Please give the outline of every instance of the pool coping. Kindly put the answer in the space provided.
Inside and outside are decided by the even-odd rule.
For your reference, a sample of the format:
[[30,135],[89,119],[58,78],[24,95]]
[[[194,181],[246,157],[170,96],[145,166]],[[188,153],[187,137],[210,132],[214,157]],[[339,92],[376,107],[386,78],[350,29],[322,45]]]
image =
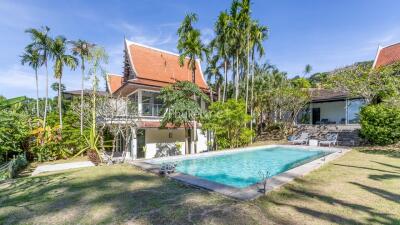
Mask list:
[[268,179],[265,193],[260,192],[260,188],[262,185],[262,181],[245,188],[238,188],[203,179],[198,177],[178,172],[166,175],[168,177],[192,186],[198,187],[209,190],[240,200],[251,200],[264,195],[292,181],[296,178],[301,177],[319,168],[323,165],[344,155],[351,149],[347,148],[307,146],[291,145],[265,145],[263,146],[249,147],[237,149],[233,149],[195,154],[191,155],[175,156],[153,159],[136,160],[131,162],[133,165],[150,172],[159,174],[160,164],[154,164],[158,162],[173,160],[180,160],[204,157],[229,153],[249,151],[268,148],[281,147],[300,148],[310,150],[322,150],[332,152],[327,155],[293,168]]

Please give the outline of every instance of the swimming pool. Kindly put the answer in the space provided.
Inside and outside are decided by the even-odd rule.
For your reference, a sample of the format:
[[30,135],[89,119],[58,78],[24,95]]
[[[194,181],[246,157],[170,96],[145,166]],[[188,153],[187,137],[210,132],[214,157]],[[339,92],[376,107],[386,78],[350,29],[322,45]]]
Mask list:
[[219,155],[212,155],[188,159],[182,159],[177,161],[176,171],[185,174],[197,177],[210,181],[226,185],[237,188],[245,188],[261,181],[260,171],[264,172],[268,171],[271,177],[296,167],[324,156],[331,152],[316,149],[308,150],[302,148],[284,147],[274,147],[272,148],[265,148],[246,151],[231,152]]

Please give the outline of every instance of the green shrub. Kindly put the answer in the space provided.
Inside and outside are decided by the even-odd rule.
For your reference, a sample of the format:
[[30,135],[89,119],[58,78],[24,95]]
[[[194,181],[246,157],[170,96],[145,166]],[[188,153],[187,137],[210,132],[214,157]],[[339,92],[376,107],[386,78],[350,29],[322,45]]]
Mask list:
[[250,142],[254,132],[245,126],[250,122],[251,118],[246,112],[246,108],[245,104],[243,100],[238,101],[231,99],[226,102],[216,102],[212,103],[207,114],[203,116],[201,120],[202,128],[208,130],[213,131],[214,133],[218,149],[231,148],[238,147],[246,145]]
[[362,108],[360,113],[361,125],[361,136],[366,139],[373,144],[384,145],[392,144],[396,143],[400,141],[400,108],[396,107],[393,107],[381,104],[371,105]]
[[19,155],[13,159],[8,163],[5,165],[1,166],[0,171],[0,180],[8,179],[11,178],[15,178],[19,172],[23,169],[28,165],[28,161],[27,161],[25,156],[23,155]]

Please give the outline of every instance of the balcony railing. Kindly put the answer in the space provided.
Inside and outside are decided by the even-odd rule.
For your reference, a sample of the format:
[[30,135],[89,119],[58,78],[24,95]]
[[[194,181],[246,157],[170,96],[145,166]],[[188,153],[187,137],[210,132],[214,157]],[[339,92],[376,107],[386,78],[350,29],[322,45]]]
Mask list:
[[152,116],[156,117],[161,116],[161,114],[162,104],[143,103],[142,103],[142,111],[141,116]]

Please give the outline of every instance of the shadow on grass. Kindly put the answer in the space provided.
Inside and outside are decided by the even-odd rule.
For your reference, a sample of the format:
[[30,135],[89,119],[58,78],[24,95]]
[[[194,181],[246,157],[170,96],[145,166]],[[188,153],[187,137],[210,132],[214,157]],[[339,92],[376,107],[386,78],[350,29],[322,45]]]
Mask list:
[[373,187],[368,186],[355,182],[350,182],[350,183],[359,187],[369,192],[379,196],[393,202],[398,203],[400,202],[400,195],[395,193],[390,192],[388,191]]
[[370,161],[376,163],[377,163],[377,164],[389,167],[396,169],[400,169],[400,166],[397,166],[385,163],[374,161]]
[[[247,211],[237,206],[239,202],[209,193],[209,192],[185,186],[173,181],[140,171],[134,170],[134,173],[105,173],[100,176],[94,177],[77,176],[74,172],[70,172],[19,179],[5,187],[0,186],[0,224],[24,224],[28,223],[43,224],[56,224],[65,223],[72,224],[127,223],[132,222],[140,224],[180,224],[209,223],[213,221],[219,221],[223,224],[233,220],[237,224],[256,223],[257,218],[248,215]],[[93,168],[91,171],[96,172]]]
[[333,165],[345,167],[360,169],[362,169],[374,171],[387,173],[400,174],[400,172],[397,172],[385,170],[373,168],[360,166],[355,166],[347,165],[343,164],[333,163]]
[[369,154],[384,155],[396,158],[400,158],[400,149],[392,148],[385,148],[381,149],[377,148],[367,148],[363,149],[359,149],[360,152]]
[[[270,196],[268,195],[255,201],[259,206],[265,204],[268,206],[263,208],[268,218],[278,218],[275,222],[286,224],[297,224],[301,222],[298,218],[286,218],[285,220],[281,220],[282,216],[278,216],[272,211],[268,211],[269,206],[274,205],[282,207],[289,207],[304,215],[312,216],[316,219],[323,220],[329,223],[348,224],[354,224],[367,223],[390,224],[400,224],[400,219],[388,213],[383,213],[373,208],[359,204],[353,203],[320,193],[316,191],[312,191],[311,184],[307,184],[307,181],[300,179],[303,186],[295,185],[289,185],[285,187],[283,191]],[[331,207],[341,207],[352,210],[359,213],[361,212],[367,214],[368,216],[365,221],[358,221],[350,216],[346,216],[329,212],[329,207],[314,208],[310,208],[308,202],[314,202],[317,200],[325,204],[331,205]],[[386,191],[369,188],[367,190],[372,191],[389,199],[392,201],[397,200],[398,196],[397,195]],[[359,185],[361,186],[366,187],[365,185]]]

